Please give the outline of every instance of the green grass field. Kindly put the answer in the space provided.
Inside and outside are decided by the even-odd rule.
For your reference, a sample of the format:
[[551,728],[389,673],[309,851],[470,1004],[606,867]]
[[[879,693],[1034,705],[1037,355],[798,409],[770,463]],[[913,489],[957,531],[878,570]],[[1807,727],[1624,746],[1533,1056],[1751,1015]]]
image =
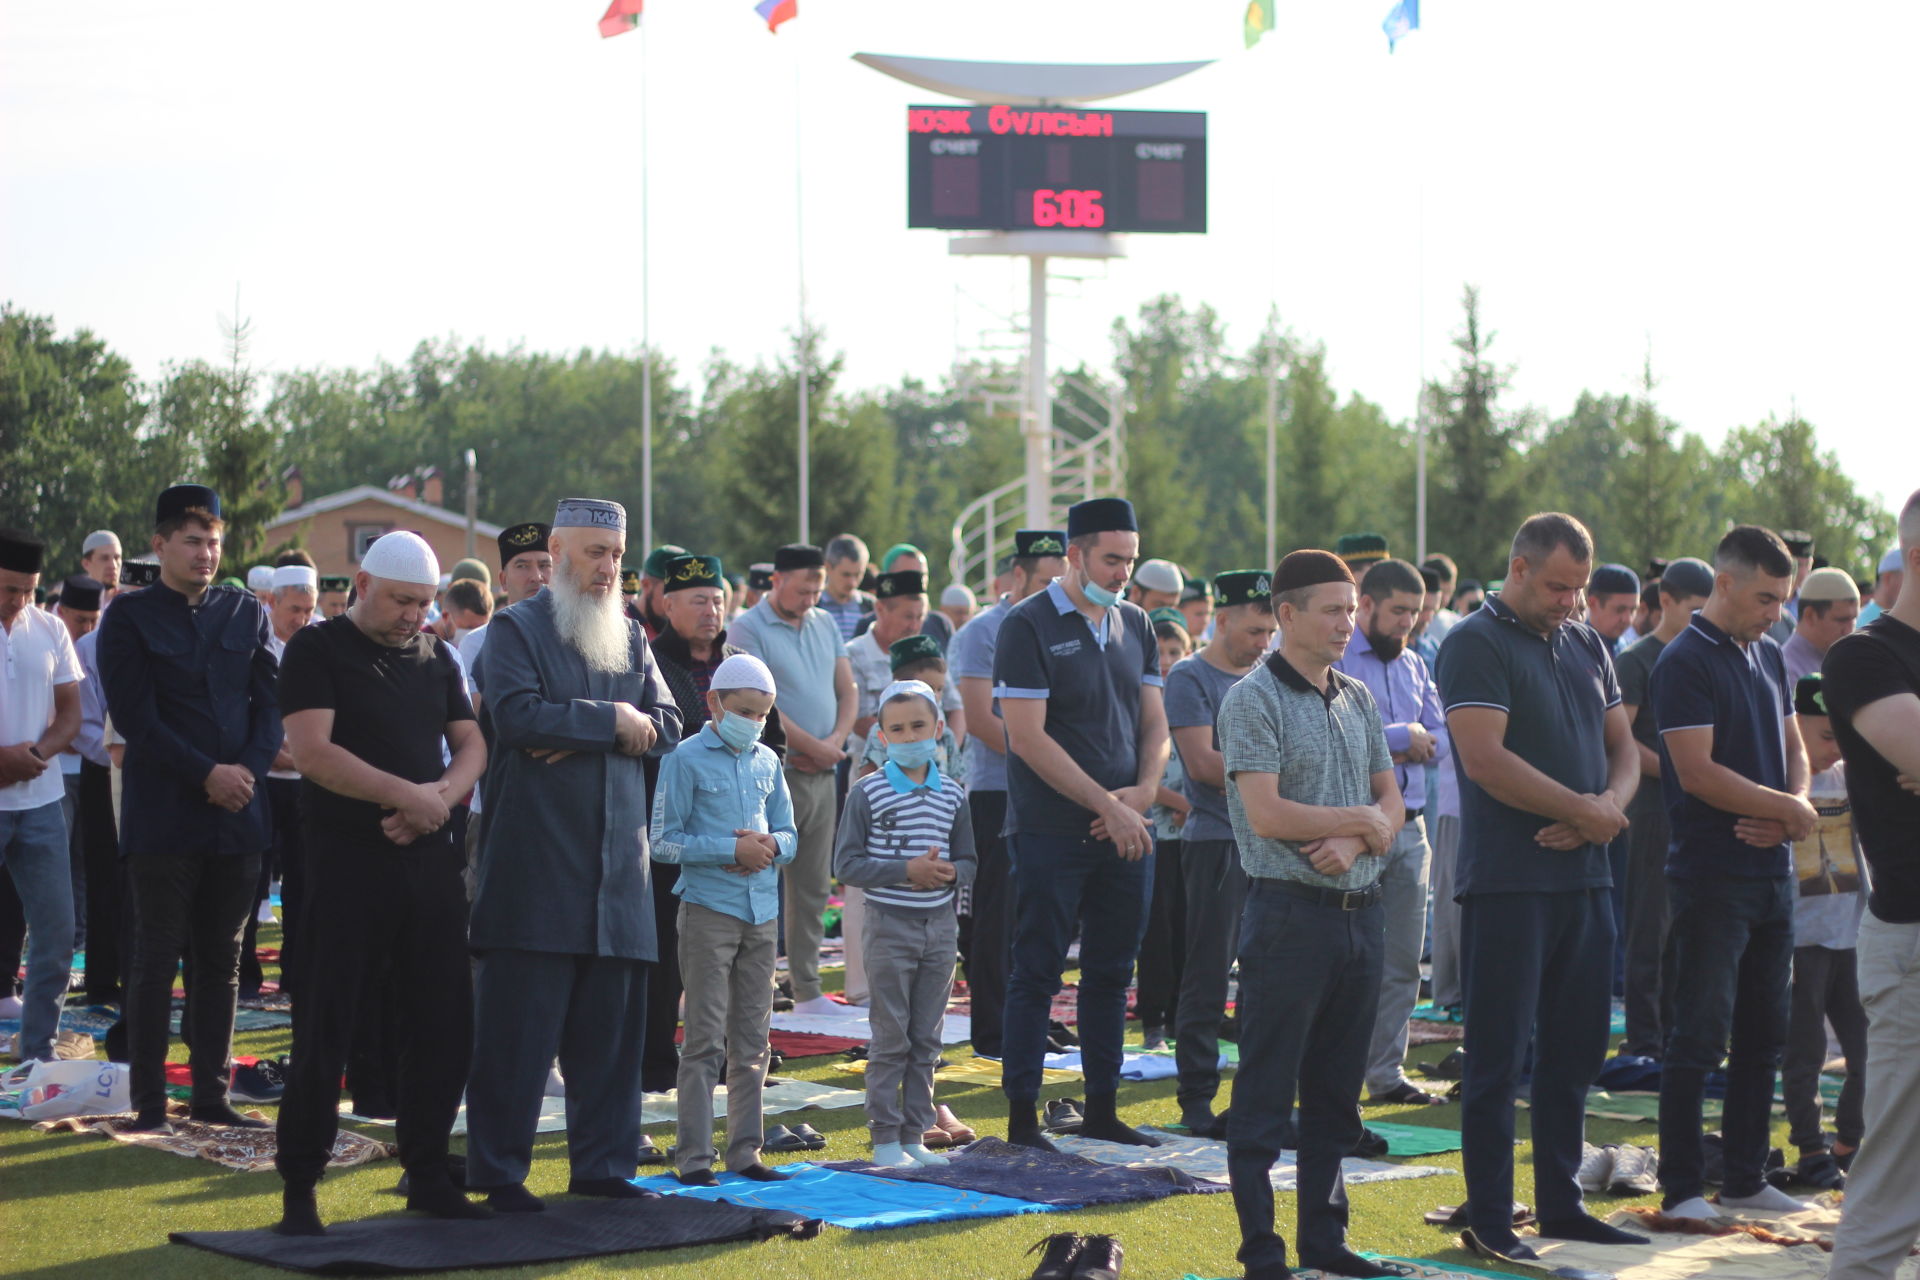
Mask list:
[[[280,1181],[272,1172],[246,1174],[161,1152],[133,1148],[92,1136],[39,1134],[16,1122],[0,1122],[0,1273],[39,1280],[151,1276],[195,1280],[269,1274],[266,1270],[166,1242],[171,1231],[269,1226],[278,1216]],[[1131,1280],[1237,1276],[1237,1234],[1230,1196],[1180,1196],[1159,1203],[871,1232],[827,1228],[816,1240],[621,1255],[576,1263],[459,1274],[525,1277],[647,1275],[700,1280],[735,1274],[761,1280],[1018,1280],[1030,1274],[1033,1260],[1021,1255],[1039,1237],[1058,1230],[1119,1235],[1127,1249],[1125,1273]],[[1352,1187],[1352,1247],[1392,1254],[1468,1262],[1449,1234],[1420,1220],[1435,1205],[1459,1203],[1464,1185],[1457,1172],[1450,1176]],[[330,1173],[320,1187],[320,1208],[328,1222],[404,1212],[392,1189],[401,1171],[396,1160]],[[798,1114],[830,1139],[819,1160],[861,1159],[867,1150],[862,1111],[852,1108]],[[1004,1135],[1004,1104],[996,1089],[942,1085],[938,1096],[982,1134]],[[1177,1120],[1174,1080],[1125,1085],[1121,1096],[1123,1117],[1136,1126]],[[540,1135],[530,1187],[542,1195],[563,1194],[567,1179],[564,1133]],[[781,1074],[859,1089],[861,1077],[838,1070],[840,1058],[789,1060]],[[1458,1106],[1368,1109],[1369,1117],[1458,1128]],[[1590,1140],[1656,1145],[1652,1128],[1589,1120]],[[290,1033],[282,1029],[238,1036],[235,1053],[278,1056],[289,1051]],[[1527,1114],[1520,1112],[1517,1199],[1532,1203]],[[1281,1233],[1291,1239],[1293,1195],[1280,1196]],[[1459,1170],[1458,1153],[1409,1161]],[[1437,1060],[1449,1046],[1416,1048],[1415,1061]],[[1601,1199],[1592,1206],[1600,1215],[1636,1201]],[[649,1127],[663,1149],[672,1139],[669,1125]],[[1049,1089],[1046,1096],[1078,1096],[1078,1083]],[[278,929],[261,928],[261,945],[276,945]],[[391,1140],[392,1130],[367,1130]]]

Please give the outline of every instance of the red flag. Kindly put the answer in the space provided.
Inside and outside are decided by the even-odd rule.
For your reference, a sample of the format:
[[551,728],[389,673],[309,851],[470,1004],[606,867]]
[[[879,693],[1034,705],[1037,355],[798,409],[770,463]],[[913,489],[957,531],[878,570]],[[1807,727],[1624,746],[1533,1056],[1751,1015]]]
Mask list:
[[600,36],[609,38],[630,30],[638,25],[643,7],[643,0],[612,0],[598,24]]

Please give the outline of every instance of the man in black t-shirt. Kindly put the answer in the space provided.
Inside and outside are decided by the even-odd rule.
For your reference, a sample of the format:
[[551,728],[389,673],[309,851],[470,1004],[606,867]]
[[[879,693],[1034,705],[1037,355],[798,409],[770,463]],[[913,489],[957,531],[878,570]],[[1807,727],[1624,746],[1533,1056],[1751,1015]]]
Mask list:
[[1879,1280],[1893,1276],[1920,1234],[1920,1200],[1912,1192],[1920,1177],[1920,1058],[1911,1051],[1920,1030],[1920,818],[1920,796],[1911,791],[1920,775],[1920,491],[1907,500],[1898,525],[1904,582],[1892,608],[1830,648],[1823,664],[1825,699],[1846,766],[1847,791],[1872,883],[1868,912],[1860,924],[1857,958],[1859,993],[1869,1015],[1868,1056],[1874,1068],[1865,1103],[1866,1136],[1849,1174],[1845,1208],[1830,1267],[1831,1280]]
[[309,967],[295,1008],[292,1058],[279,1117],[277,1166],[285,1182],[281,1234],[322,1234],[314,1190],[336,1139],[340,1080],[360,1008],[376,981],[391,972],[398,980],[400,1056],[408,1065],[397,1094],[400,1155],[409,1179],[408,1207],[451,1219],[491,1216],[459,1191],[448,1169],[448,1141],[465,1085],[472,1041],[472,1001],[466,949],[464,858],[447,825],[451,802],[469,791],[484,767],[486,751],[456,659],[423,625],[438,581],[438,560],[419,536],[399,531],[379,539],[365,552],[348,614],[296,632],[287,644],[279,680],[288,744],[303,778],[301,807],[309,872],[303,946],[328,963]]

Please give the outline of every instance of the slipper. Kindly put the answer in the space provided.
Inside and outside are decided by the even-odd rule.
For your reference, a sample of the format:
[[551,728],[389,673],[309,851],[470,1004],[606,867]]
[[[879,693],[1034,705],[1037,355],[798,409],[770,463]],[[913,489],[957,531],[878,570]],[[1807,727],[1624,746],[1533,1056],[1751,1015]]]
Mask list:
[[1419,1065],[1416,1069],[1426,1078],[1444,1080],[1461,1080],[1464,1073],[1465,1055],[1464,1049],[1456,1049],[1436,1063]]
[[1084,1116],[1076,1099],[1064,1098],[1046,1102],[1044,1129],[1050,1132],[1063,1134],[1079,1132],[1084,1123]]
[[807,1150],[823,1150],[827,1145],[827,1139],[810,1125],[802,1123],[790,1126],[790,1133],[804,1142]]
[[935,1125],[949,1135],[955,1143],[970,1143],[978,1137],[976,1131],[958,1120],[950,1108],[944,1104],[936,1106]]
[[816,1149],[804,1138],[796,1134],[784,1125],[775,1125],[764,1132],[761,1151],[781,1154],[792,1153]]
[[637,1155],[637,1164],[642,1166],[665,1163],[666,1157],[654,1143],[649,1135],[642,1134]]

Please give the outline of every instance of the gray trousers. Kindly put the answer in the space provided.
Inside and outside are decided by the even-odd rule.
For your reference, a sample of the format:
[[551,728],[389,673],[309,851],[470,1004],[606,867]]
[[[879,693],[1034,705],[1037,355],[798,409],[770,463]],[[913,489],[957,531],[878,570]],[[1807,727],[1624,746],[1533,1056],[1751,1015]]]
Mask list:
[[524,1183],[531,1164],[533,1143],[549,1070],[557,1057],[566,1085],[567,1134],[571,1175],[576,1180],[633,1177],[637,1169],[642,1105],[640,1070],[644,1036],[648,962],[592,955],[499,949],[480,952],[475,969],[475,1045],[468,1087],[467,1185],[479,1191]]
[[1183,1118],[1210,1110],[1219,1088],[1219,1030],[1224,1017],[1231,970],[1239,945],[1240,924],[1249,886],[1234,841],[1230,840],[1184,841],[1182,867],[1186,899],[1186,950],[1175,1029],[1178,1100]]
[[685,1031],[677,1078],[677,1166],[682,1172],[709,1169],[712,1163],[713,1095],[724,1059],[728,1100],[726,1168],[736,1172],[758,1163],[764,1138],[763,1089],[770,1059],[769,1034],[778,921],[757,924],[683,900],[678,911],[679,954],[685,997]]
[[1920,1041],[1920,924],[1889,924],[1868,912],[1862,919],[1857,956],[1860,997],[1869,1017],[1868,1055],[1872,1065],[1865,1102],[1866,1135],[1848,1178],[1844,1210],[1829,1268],[1829,1280],[1891,1280],[1920,1235],[1920,1198],[1913,1190],[1920,1182]]
[[954,973],[958,936],[957,918],[951,907],[926,914],[896,910],[868,899],[865,920],[865,946],[868,959],[869,1017],[872,1033],[866,1075],[866,1110],[872,1143],[920,1143],[934,1123],[933,1073],[941,1052],[941,1027]]
[[1455,897],[1455,873],[1461,834],[1461,819],[1456,815],[1440,815],[1434,820],[1430,872],[1432,887],[1432,913],[1431,978],[1433,1003],[1440,1006],[1460,1006],[1464,1000],[1460,960],[1461,908]]
[[788,769],[784,772],[791,796],[798,839],[795,859],[781,870],[787,967],[797,1003],[820,997],[819,954],[824,934],[823,915],[829,894],[836,816],[836,782],[833,772],[809,773]]
[[1419,997],[1420,961],[1425,935],[1430,854],[1422,818],[1407,822],[1384,858],[1380,878],[1384,924],[1381,989],[1368,1057],[1365,1081],[1369,1095],[1379,1096],[1406,1082],[1404,1063],[1408,1048],[1408,1020]]

